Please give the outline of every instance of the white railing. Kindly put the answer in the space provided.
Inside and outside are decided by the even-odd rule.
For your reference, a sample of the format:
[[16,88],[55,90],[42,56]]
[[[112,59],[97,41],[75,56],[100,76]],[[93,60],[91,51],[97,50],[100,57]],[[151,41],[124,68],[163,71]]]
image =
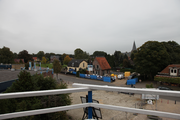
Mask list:
[[[89,91],[98,90],[112,91],[125,92],[136,93],[143,94],[141,93],[148,94],[153,94],[160,95],[173,96],[180,97],[180,92],[178,91],[170,91],[162,90],[164,91],[158,90],[153,90],[134,88],[117,87],[109,86],[104,86],[96,85],[82,84],[74,83],[73,86],[78,88],[52,90],[36,91],[24,92],[10,93],[0,94],[0,99],[17,98],[28,97],[37,96],[52,95],[59,94],[63,94],[77,92]],[[65,106],[49,108],[44,109],[32,110],[28,111],[18,112],[3,114],[0,115],[0,119],[6,119],[20,117],[34,115],[50,113],[54,112],[63,111],[74,109],[82,108],[87,107],[96,107],[101,108],[114,110],[128,112],[144,114],[152,115],[170,118],[179,119],[180,119],[180,114],[166,112],[158,111],[147,110],[132,108],[118,106],[101,104],[93,103],[83,103],[85,104],[80,104]]]

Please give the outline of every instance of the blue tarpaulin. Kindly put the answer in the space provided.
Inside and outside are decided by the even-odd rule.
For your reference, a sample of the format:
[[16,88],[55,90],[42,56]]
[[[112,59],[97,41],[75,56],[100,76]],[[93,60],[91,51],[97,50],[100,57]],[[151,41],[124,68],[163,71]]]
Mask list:
[[103,81],[106,82],[111,82],[111,77],[103,77]]
[[72,74],[76,75],[76,72],[73,71]]
[[74,71],[76,70],[73,69],[69,69],[69,72]]

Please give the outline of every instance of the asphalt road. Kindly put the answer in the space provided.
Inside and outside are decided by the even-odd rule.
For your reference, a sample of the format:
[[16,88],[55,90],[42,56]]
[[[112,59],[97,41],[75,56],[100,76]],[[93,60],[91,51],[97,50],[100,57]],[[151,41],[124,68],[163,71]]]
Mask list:
[[[101,85],[116,86],[114,84],[110,83],[97,80],[94,80],[82,78],[75,77],[74,75],[70,75],[58,74],[58,79],[60,79],[61,77],[62,80],[71,82],[76,83],[88,84]],[[180,97],[176,97],[164,96],[159,96],[160,99],[164,99],[171,100],[175,101],[175,100],[180,102]],[[145,88],[145,85],[144,86]]]
[[[105,82],[99,80],[95,80],[82,78],[75,77],[74,75],[70,75],[58,74],[58,79],[60,79],[61,77],[62,80],[71,82],[76,83],[88,84],[101,85],[116,86],[111,83]],[[55,73],[54,76],[55,77],[56,77]]]

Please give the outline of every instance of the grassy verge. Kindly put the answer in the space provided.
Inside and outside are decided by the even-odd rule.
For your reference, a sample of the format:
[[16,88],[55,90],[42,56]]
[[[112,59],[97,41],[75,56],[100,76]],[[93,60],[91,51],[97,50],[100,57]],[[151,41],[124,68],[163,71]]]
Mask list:
[[[53,65],[54,64],[48,64],[50,63],[46,64],[41,64],[41,68],[42,67],[46,68],[47,66],[52,69]],[[36,64],[36,66],[39,66],[39,64]]]

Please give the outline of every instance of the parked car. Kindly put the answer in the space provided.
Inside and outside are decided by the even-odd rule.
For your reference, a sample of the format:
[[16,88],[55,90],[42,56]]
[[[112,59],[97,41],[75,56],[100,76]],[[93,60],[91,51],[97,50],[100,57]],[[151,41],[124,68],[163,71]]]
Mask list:
[[124,74],[120,74],[116,77],[118,77],[118,79],[123,79],[124,78]]
[[137,75],[135,74],[131,74],[128,78],[128,80],[135,78]]
[[159,86],[158,89],[161,90],[173,90],[171,88]]

